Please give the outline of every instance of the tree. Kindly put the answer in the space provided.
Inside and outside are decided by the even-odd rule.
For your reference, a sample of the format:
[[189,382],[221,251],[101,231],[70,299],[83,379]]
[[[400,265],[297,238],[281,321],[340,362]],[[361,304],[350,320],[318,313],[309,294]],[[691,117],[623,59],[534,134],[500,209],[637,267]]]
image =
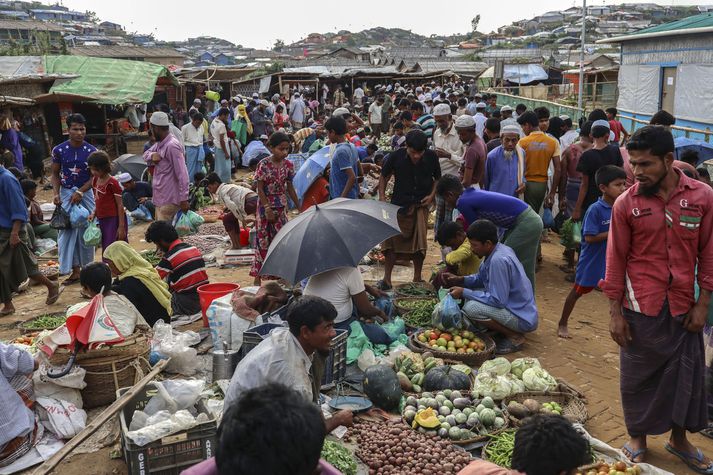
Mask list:
[[279,52],[285,47],[285,43],[283,40],[279,39],[277,39],[274,44],[273,50]]
[[476,32],[481,18],[480,14],[478,14],[471,20],[472,32],[474,33]]
[[99,23],[99,18],[96,13],[97,12],[87,10],[85,12],[87,19],[88,22],[95,23]]

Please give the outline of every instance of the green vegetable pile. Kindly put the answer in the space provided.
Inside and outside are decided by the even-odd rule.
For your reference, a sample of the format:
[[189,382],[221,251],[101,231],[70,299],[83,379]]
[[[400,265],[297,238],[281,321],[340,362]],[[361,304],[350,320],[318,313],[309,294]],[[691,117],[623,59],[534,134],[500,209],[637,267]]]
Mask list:
[[402,311],[402,317],[406,324],[413,327],[420,327],[429,326],[431,323],[432,314],[437,302],[436,300],[424,299],[416,299],[414,300],[401,300],[396,303],[400,308],[405,310],[405,312]]
[[325,460],[333,466],[344,475],[356,475],[357,471],[357,464],[356,460],[350,451],[345,447],[329,440],[325,440],[324,443],[321,454],[321,458]]
[[54,329],[59,327],[66,322],[66,317],[61,314],[45,314],[40,316],[35,319],[28,321],[22,325],[25,328],[30,330],[34,329],[38,330],[47,329]]
[[145,250],[140,253],[143,258],[153,266],[155,266],[161,261],[162,257],[154,250]]
[[484,451],[487,456],[489,461],[499,466],[506,468],[511,468],[512,458],[514,448],[515,434],[516,431],[512,430],[506,430],[491,437]]
[[397,288],[396,291],[398,295],[408,297],[432,297],[435,295],[433,291],[417,283],[409,283],[411,284],[406,284]]

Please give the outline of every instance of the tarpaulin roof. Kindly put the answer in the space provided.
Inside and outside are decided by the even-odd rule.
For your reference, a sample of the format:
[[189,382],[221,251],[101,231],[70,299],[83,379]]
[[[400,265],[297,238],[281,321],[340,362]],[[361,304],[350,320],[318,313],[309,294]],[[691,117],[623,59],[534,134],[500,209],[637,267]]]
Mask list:
[[76,74],[80,77],[72,79],[60,79],[56,80],[50,90],[50,94],[65,94],[69,95],[91,97],[95,103],[106,104],[148,103],[152,100],[158,78],[168,77],[174,84],[178,84],[175,78],[165,66],[147,62],[94,57],[76,56],[44,56],[45,71],[49,74]]
[[[549,77],[546,71],[539,64],[504,64],[503,79],[513,83],[526,84],[536,81],[544,81]],[[479,77],[485,79],[494,77],[494,67],[490,67]]]

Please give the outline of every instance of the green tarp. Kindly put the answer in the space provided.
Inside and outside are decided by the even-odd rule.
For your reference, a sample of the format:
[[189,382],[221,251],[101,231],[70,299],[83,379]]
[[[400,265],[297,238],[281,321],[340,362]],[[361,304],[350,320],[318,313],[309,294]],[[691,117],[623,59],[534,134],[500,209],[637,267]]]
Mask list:
[[166,67],[156,64],[147,62],[83,56],[44,56],[45,73],[50,74],[77,74],[79,78],[56,80],[50,90],[50,94],[67,94],[94,98],[92,102],[103,104],[149,103],[153,98],[157,80],[162,77],[167,77],[177,85],[176,80]]

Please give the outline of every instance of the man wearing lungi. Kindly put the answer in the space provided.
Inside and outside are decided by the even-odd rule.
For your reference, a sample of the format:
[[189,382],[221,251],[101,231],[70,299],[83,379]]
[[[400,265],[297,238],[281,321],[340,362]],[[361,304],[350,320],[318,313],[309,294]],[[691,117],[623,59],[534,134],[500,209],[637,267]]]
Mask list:
[[395,181],[391,203],[399,206],[398,221],[402,233],[385,241],[382,246],[385,259],[385,277],[376,285],[383,290],[390,290],[392,271],[398,256],[412,260],[414,265],[413,282],[422,282],[421,273],[427,247],[427,220],[430,207],[434,200],[437,180],[442,176],[439,161],[435,152],[427,149],[428,141],[426,135],[420,130],[412,130],[406,136],[406,147],[398,150],[390,155],[383,165],[379,182],[379,199],[386,202],[386,187],[393,175]]
[[[600,285],[610,301],[610,333],[621,349],[621,394],[625,421],[630,438],[622,450],[634,462],[644,462],[647,446],[647,436],[672,432],[665,448],[698,473],[713,474],[713,462],[687,440],[687,432],[698,432],[707,427],[706,394],[704,384],[705,363],[702,331],[706,320],[713,284],[713,190],[705,184],[687,177],[673,166],[674,142],[671,132],[660,126],[648,126],[637,130],[627,145],[630,163],[637,182],[617,199],[613,207],[606,257],[607,265],[605,279]],[[695,266],[701,296],[694,300]]]

